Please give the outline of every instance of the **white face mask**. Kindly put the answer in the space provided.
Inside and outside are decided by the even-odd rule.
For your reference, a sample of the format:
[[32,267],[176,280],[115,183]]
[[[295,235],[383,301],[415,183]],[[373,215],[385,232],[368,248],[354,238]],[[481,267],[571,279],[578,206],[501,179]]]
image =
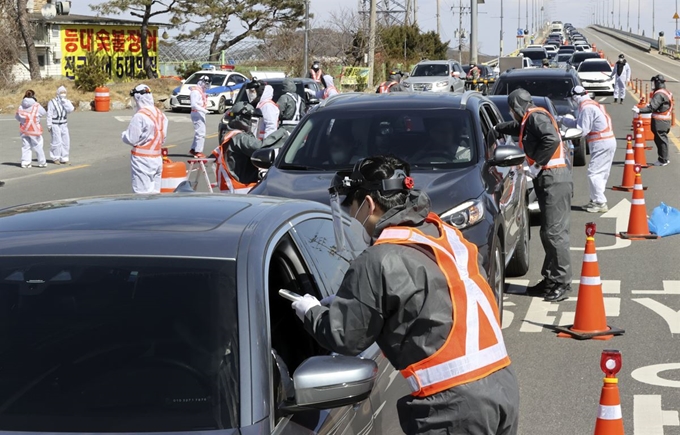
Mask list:
[[352,231],[361,232],[361,236],[366,244],[370,245],[371,241],[371,237],[367,230],[366,230],[364,226],[367,220],[370,218],[371,214],[369,213],[364,220],[360,222],[357,217],[359,213],[366,201],[365,197],[364,199],[354,215],[353,220],[360,224],[361,227],[355,228],[355,224],[351,226]]
[[64,99],[66,99],[67,95],[68,94],[62,93],[60,95],[59,93],[59,98]]

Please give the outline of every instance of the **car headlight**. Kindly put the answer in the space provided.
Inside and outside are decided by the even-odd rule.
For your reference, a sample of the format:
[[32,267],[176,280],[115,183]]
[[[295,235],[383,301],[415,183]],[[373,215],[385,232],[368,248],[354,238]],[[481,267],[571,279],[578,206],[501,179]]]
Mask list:
[[448,86],[448,81],[439,81],[441,82],[436,82],[435,85],[437,87],[444,87]]
[[478,199],[469,201],[465,202],[442,214],[440,217],[443,221],[459,229],[463,229],[474,225],[483,220],[485,213],[484,203]]

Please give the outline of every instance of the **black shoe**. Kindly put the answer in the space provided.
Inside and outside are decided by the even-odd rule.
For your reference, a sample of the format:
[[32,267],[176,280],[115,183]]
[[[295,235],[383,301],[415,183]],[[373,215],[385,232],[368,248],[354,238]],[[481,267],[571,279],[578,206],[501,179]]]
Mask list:
[[4,186],[5,184],[5,182],[4,181],[0,181],[0,187]]
[[617,103],[618,101],[618,99],[616,98],[614,98],[614,103]]
[[544,279],[534,285],[527,287],[526,290],[526,295],[539,296],[547,295],[550,291],[553,285]]
[[570,286],[564,287],[558,287],[553,289],[544,297],[544,301],[553,302],[559,302],[564,300],[568,298],[567,293],[571,291]]

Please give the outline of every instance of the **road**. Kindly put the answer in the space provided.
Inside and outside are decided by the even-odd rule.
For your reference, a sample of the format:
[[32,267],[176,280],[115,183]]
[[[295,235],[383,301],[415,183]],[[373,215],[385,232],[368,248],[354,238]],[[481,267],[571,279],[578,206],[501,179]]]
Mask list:
[[[601,216],[584,213],[577,207],[589,201],[585,168],[575,168],[575,188],[571,218],[572,263],[575,281],[579,279],[585,241],[584,225],[591,221],[597,224],[596,244],[609,324],[626,330],[625,334],[608,341],[580,341],[556,338],[551,326],[573,323],[575,299],[557,303],[544,303],[542,299],[523,296],[524,286],[538,282],[543,255],[537,227],[532,228],[530,273],[520,279],[508,280],[504,317],[504,331],[508,349],[520,382],[521,394],[520,435],[579,435],[593,433],[603,376],[598,365],[602,349],[619,349],[623,356],[623,367],[619,377],[624,421],[627,435],[680,435],[680,299],[680,236],[651,241],[624,242],[613,235],[618,230],[626,228],[631,194],[608,190],[606,194],[612,211]],[[8,182],[0,191],[0,207],[25,203],[73,197],[126,193],[130,192],[129,149],[120,140],[120,134],[126,127],[131,111],[112,113],[75,113],[70,118],[73,145],[71,166],[19,169],[20,148],[16,123],[11,117],[0,116],[0,127],[4,133],[0,140],[0,179]],[[647,80],[660,72],[670,81],[678,81],[680,63],[656,55],[639,52],[597,32],[584,30],[584,34],[612,59],[625,52],[634,76]],[[643,183],[650,188],[645,193],[648,213],[662,201],[680,209],[680,196],[676,187],[680,178],[680,141],[670,146],[670,166],[643,170]],[[612,96],[602,100],[613,119],[618,147],[608,186],[621,183],[625,148],[625,136],[629,134],[634,100],[630,94],[623,105],[612,105]],[[186,159],[193,132],[188,114],[167,113],[170,119],[168,139],[172,159]],[[220,116],[209,115],[206,151],[217,145],[216,128]],[[668,82],[668,89],[680,96],[680,83]],[[656,159],[655,151],[647,151],[648,162]],[[680,136],[679,124],[673,128],[675,135]],[[574,284],[572,296],[576,296],[578,285]]]

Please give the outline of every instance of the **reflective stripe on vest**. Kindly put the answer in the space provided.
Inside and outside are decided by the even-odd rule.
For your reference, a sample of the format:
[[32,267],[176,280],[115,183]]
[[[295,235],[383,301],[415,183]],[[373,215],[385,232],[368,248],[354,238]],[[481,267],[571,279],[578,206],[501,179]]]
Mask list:
[[244,184],[234,178],[230,172],[228,167],[223,149],[228,148],[228,144],[236,135],[243,133],[240,131],[232,131],[225,135],[222,144],[215,149],[212,154],[216,157],[216,176],[217,184],[221,192],[240,193],[248,193],[243,190],[248,190],[256,185],[257,183]]
[[[546,109],[539,107],[530,107],[526,112],[522,120],[520,128],[519,147],[523,149],[523,145],[524,129],[529,116],[531,113],[540,111],[548,115],[557,133],[561,137],[559,128],[553,117]],[[562,167],[566,167],[566,161],[564,149],[564,144],[560,138],[560,143],[547,164],[542,167],[542,169],[549,169]],[[535,161],[528,156],[525,158],[529,164],[534,166]]]
[[310,71],[310,75],[313,80],[317,82],[321,82],[322,72],[321,70],[316,71],[316,73],[312,68]]
[[656,112],[652,113],[652,118],[657,120],[668,121],[672,120],[672,116],[673,104],[672,95],[668,90],[661,88],[663,89],[657,89],[654,93],[654,97],[658,93],[663,93],[667,98],[669,102],[669,109],[663,112]]
[[331,90],[335,91],[336,95],[337,94],[339,93],[335,87],[333,86],[331,86],[325,89],[323,94],[325,99],[329,98]]
[[51,102],[56,113],[52,118],[52,125],[61,125],[66,123],[67,119],[67,113],[65,109],[62,105],[59,97],[52,99]]
[[143,157],[152,158],[161,157],[162,152],[161,147],[165,140],[164,133],[164,115],[158,108],[152,107],[144,107],[137,112],[149,118],[154,125],[154,134],[144,145],[133,147],[131,151],[131,154],[138,157]]
[[379,92],[377,93],[388,93],[391,87],[397,84],[393,81],[391,82],[383,82],[379,87]]
[[604,107],[598,103],[592,100],[585,100],[579,105],[579,110],[583,110],[584,106],[590,105],[595,107],[600,110],[602,114],[605,118],[606,125],[605,129],[597,132],[591,132],[587,134],[586,138],[588,143],[592,143],[597,141],[616,138],[613,131],[611,119],[607,113]]
[[41,136],[43,132],[42,127],[39,121],[38,116],[39,109],[40,107],[38,103],[35,103],[28,111],[20,107],[17,111],[21,117],[25,120],[24,123],[20,124],[20,133],[27,136]]
[[[292,93],[288,92],[284,94],[289,96],[294,100],[296,105],[294,114],[292,120],[281,120],[281,125],[296,125],[300,120],[302,116],[302,99],[299,95]],[[279,101],[280,103],[280,98]]]
[[[205,92],[201,86],[196,86],[191,90],[198,90],[201,95],[202,101],[202,106],[203,108],[207,108],[207,96]],[[198,112],[197,110],[193,109],[190,111],[194,112]]]
[[505,347],[500,324],[498,306],[493,292],[486,281],[479,272],[477,247],[463,238],[458,230],[443,223],[439,217],[430,212],[425,221],[434,224],[438,227],[441,236],[437,238],[428,236],[413,228],[407,227],[389,227],[382,232],[375,244],[387,243],[425,246],[434,252],[437,264],[446,278],[453,308],[452,327],[444,344],[434,354],[400,371],[408,382],[415,396],[426,397],[485,377],[511,364]]

